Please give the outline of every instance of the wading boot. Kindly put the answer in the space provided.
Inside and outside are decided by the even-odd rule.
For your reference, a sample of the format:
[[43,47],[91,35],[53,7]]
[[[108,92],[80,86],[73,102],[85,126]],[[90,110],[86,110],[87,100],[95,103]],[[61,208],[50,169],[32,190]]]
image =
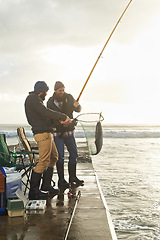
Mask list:
[[84,181],[77,178],[76,173],[76,164],[68,164],[69,179],[69,183],[71,184],[71,186],[77,185],[75,186],[83,186],[84,185]]
[[48,191],[49,193],[49,197],[53,198],[54,196],[58,195],[59,191],[58,189],[54,189],[51,185],[52,178],[53,174],[53,169],[52,167],[48,167],[47,170],[46,169],[43,173],[43,180],[41,188],[42,191]]
[[40,200],[47,199],[48,197],[48,193],[44,193],[39,190],[39,187],[41,179],[41,173],[39,173],[32,171],[32,174],[30,182],[29,200]]
[[60,190],[64,190],[68,188],[69,188],[69,184],[64,178],[64,164],[58,164],[56,165],[57,167],[57,171],[59,179],[58,182],[58,187]]

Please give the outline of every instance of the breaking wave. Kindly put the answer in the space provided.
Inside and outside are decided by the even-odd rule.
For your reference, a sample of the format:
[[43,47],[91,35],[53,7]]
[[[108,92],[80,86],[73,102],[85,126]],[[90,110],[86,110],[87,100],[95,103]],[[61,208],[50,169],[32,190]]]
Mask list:
[[107,131],[103,132],[103,137],[108,138],[160,138],[160,131],[155,132],[145,131]]
[[[7,138],[13,138],[17,137],[17,132],[15,131],[0,131],[0,134],[5,134]],[[29,137],[33,137],[33,136],[32,132],[26,132],[26,136]]]
[[[103,129],[103,137],[106,138],[160,138],[160,127],[151,127],[147,128],[135,127],[108,127],[104,126]],[[6,129],[0,129],[0,134],[5,134],[7,138],[17,138],[17,131],[14,129],[10,129],[4,128]],[[84,138],[85,136],[84,132],[81,128],[77,127],[75,131],[75,137],[80,138]],[[30,129],[26,129],[25,133],[28,138],[33,138],[33,135]],[[92,128],[87,132],[94,136],[95,133],[93,128]]]

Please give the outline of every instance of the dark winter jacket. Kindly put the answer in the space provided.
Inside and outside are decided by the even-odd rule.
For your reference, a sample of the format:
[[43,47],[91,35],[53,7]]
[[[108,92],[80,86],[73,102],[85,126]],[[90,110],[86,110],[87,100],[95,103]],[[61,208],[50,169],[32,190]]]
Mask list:
[[53,132],[53,125],[51,125],[51,119],[55,121],[55,122],[59,122],[59,120],[65,121],[67,116],[66,115],[52,110],[45,107],[43,103],[43,100],[38,96],[36,92],[30,92],[26,99],[25,104],[25,111],[28,122],[32,127],[32,130],[34,134],[46,132]]
[[[75,109],[74,102],[75,100],[71,94],[69,94],[65,93],[64,96],[63,105],[61,110],[58,106],[56,106],[54,102],[55,98],[55,92],[52,97],[50,97],[47,103],[47,107],[55,111],[62,112],[60,113],[65,113],[71,119],[73,119],[73,111],[78,112],[82,111],[81,110],[81,106],[80,105],[76,108]],[[74,129],[74,125],[70,124],[68,127],[64,127],[61,125],[54,123],[53,124],[56,128],[56,132],[60,132],[62,133],[73,130]]]

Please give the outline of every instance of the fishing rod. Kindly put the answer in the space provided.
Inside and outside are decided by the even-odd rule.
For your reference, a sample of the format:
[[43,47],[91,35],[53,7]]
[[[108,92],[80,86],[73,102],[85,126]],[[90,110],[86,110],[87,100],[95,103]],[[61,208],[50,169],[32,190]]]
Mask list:
[[103,48],[96,61],[86,81],[77,99],[77,103],[78,102],[84,90],[87,83],[88,82],[91,75],[99,60],[104,50],[110,39],[117,27],[123,16],[128,8],[132,1],[133,0],[130,0],[130,1],[123,12],[116,24],[108,38]]
[[79,190],[78,193],[76,197],[75,203],[72,214],[71,215],[70,221],[66,232],[65,235],[64,240],[67,240],[70,229],[73,219],[76,209],[78,202],[81,196],[81,192]]

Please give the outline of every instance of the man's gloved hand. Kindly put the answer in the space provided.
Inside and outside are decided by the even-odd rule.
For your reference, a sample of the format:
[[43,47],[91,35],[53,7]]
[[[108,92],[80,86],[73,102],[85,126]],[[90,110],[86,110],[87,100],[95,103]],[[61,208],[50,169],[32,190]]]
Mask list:
[[64,127],[68,127],[71,122],[71,119],[67,116],[66,120],[64,121],[59,121]]

